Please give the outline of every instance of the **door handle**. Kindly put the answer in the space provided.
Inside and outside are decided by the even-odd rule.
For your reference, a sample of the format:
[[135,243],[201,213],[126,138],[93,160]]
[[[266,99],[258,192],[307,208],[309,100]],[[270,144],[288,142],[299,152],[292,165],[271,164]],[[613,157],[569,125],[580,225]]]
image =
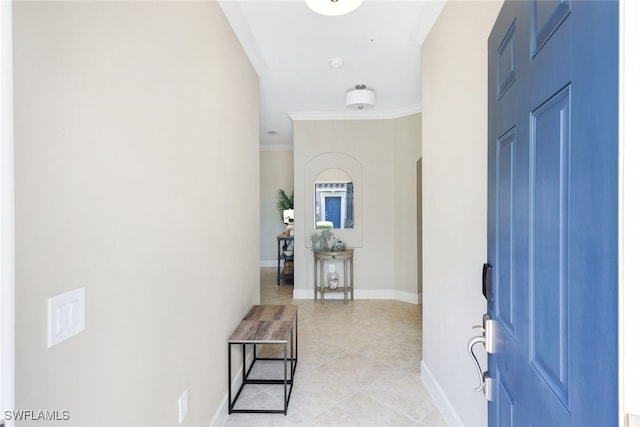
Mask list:
[[483,324],[473,326],[472,329],[479,329],[482,331],[482,335],[471,337],[467,345],[467,349],[469,354],[473,361],[477,371],[479,379],[479,386],[474,389],[474,391],[483,393],[488,401],[492,401],[493,387],[493,383],[492,379],[489,375],[488,371],[483,371],[477,358],[474,351],[474,346],[479,343],[483,344],[487,353],[490,354],[496,352],[497,344],[496,333],[497,327],[495,321],[489,318],[488,314],[483,314]]
[[487,353],[496,353],[497,349],[497,339],[496,335],[497,331],[496,321],[490,318],[486,312],[483,316],[483,321],[482,325],[474,325],[471,329],[480,329],[482,333],[482,337],[484,338],[484,345]]
[[468,352],[474,363],[477,370],[478,375],[480,383],[478,387],[473,390],[480,393],[484,388],[484,374],[481,368],[473,349],[474,346],[479,343],[485,343],[485,336],[473,336],[469,341],[467,347]]
[[496,353],[498,340],[497,337],[498,328],[497,327],[496,320],[491,319],[488,314],[485,313],[483,316],[483,324],[482,328],[485,339],[485,348],[487,353],[491,354]]

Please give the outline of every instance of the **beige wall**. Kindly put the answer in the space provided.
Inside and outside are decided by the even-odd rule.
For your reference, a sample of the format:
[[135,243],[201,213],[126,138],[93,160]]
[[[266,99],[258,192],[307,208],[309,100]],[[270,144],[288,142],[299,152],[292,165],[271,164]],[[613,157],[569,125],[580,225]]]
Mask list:
[[277,254],[276,236],[287,229],[277,208],[278,190],[283,189],[289,196],[293,191],[293,150],[280,150],[276,151],[260,151],[260,227],[260,257],[262,266],[276,266]]
[[[207,426],[226,393],[226,340],[250,306],[259,301],[259,246],[246,244],[259,237],[258,79],[216,2],[15,2],[14,7],[16,239],[16,404],[18,409],[69,410],[71,419],[64,425],[177,425],[179,394],[189,389],[189,414],[185,425]],[[86,331],[47,350],[46,326],[47,298],[80,286],[86,289]]]
[[394,163],[394,189],[393,193],[394,203],[394,252],[395,284],[398,291],[413,293],[421,293],[418,289],[417,212],[417,164],[422,152],[421,141],[422,131],[420,113],[395,120]]
[[[313,257],[309,247],[309,236],[313,231],[313,178],[326,168],[339,167],[351,174],[354,184],[354,207],[355,225],[353,230],[335,230],[334,235],[343,239],[347,246],[355,247],[354,266],[355,298],[395,298],[417,302],[417,266],[415,240],[416,231],[415,210],[415,163],[420,156],[420,115],[414,115],[406,118],[383,120],[294,121],[294,172],[296,204],[295,298],[312,298]],[[406,278],[403,271],[396,276],[396,245],[404,234],[408,234],[407,251],[407,258],[401,261],[402,267],[411,271],[412,276]],[[409,206],[413,203],[412,221],[404,223],[404,212],[398,212],[395,206]],[[408,181],[412,189],[401,189],[402,185]],[[397,239],[396,230],[402,234]],[[413,266],[408,266],[411,260],[413,256]]]
[[466,351],[467,340],[478,331],[471,331],[471,326],[480,323],[487,303],[481,293],[481,268],[486,258],[486,207],[487,69],[487,39],[501,5],[502,1],[449,1],[423,45],[423,228],[423,269],[423,376],[450,425],[481,426],[486,424],[486,402],[482,394],[473,391],[478,383],[477,374]]

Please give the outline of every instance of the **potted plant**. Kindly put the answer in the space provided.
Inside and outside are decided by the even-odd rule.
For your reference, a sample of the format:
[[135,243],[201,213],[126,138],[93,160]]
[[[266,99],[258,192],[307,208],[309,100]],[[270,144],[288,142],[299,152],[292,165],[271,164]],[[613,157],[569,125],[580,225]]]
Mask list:
[[312,246],[313,250],[317,250],[324,251],[329,250],[329,243],[333,238],[332,228],[327,227],[323,228],[318,227],[318,231],[313,233],[310,237],[312,242]]
[[277,208],[284,222],[285,218],[282,215],[285,210],[294,209],[294,196],[293,191],[289,197],[283,189],[279,189],[278,191],[277,204]]

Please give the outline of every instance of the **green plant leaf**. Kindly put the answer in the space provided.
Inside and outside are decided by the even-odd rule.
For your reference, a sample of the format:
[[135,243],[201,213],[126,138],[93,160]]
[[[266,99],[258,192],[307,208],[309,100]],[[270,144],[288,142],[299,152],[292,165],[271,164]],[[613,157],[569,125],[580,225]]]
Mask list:
[[288,209],[294,209],[294,196],[292,191],[290,198],[283,189],[278,189],[277,205],[277,209],[281,212]]

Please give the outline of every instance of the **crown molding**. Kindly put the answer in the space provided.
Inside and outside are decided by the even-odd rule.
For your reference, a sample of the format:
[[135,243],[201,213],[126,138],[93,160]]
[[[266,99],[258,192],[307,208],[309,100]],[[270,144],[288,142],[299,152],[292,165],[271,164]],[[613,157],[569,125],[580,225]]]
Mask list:
[[410,40],[411,40],[421,47],[441,13],[447,1],[448,0],[432,0],[425,2],[422,11],[417,18],[410,32]]
[[242,2],[234,0],[218,0],[218,4],[223,11],[224,15],[234,31],[238,40],[242,46],[246,54],[253,66],[256,72],[259,76],[265,73],[268,68],[266,61],[255,38],[252,30],[247,19],[245,11],[243,7]]
[[395,119],[419,113],[422,111],[422,104],[415,104],[409,106],[393,110],[388,110],[376,111],[372,110],[362,111],[345,111],[323,112],[289,112],[288,114],[291,119],[295,121],[310,120],[365,120],[388,119]]

